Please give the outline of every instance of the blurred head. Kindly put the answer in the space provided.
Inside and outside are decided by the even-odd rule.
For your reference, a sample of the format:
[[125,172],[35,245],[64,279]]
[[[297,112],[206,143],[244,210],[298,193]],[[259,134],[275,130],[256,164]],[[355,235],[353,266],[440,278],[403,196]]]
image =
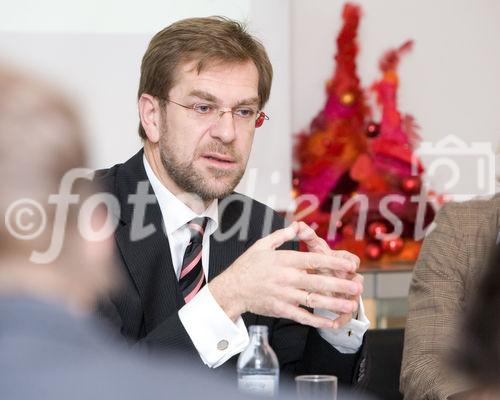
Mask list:
[[141,118],[140,135],[145,140],[146,155],[156,173],[167,187],[175,194],[182,192],[193,194],[205,201],[224,197],[233,191],[244,173],[250,154],[258,114],[269,98],[272,76],[272,68],[264,48],[257,40],[247,33],[240,23],[219,17],[187,19],[174,23],[157,34],[151,41],[142,62],[139,96],[139,110]]
[[500,244],[496,244],[493,249],[490,260],[471,301],[467,308],[464,321],[461,340],[457,351],[452,358],[453,364],[469,378],[479,388],[474,398],[491,400],[500,398],[500,320],[498,316],[500,312]]
[[[56,209],[55,205],[49,203],[49,196],[58,193],[61,180],[67,171],[85,165],[86,161],[81,126],[76,114],[69,102],[51,88],[0,65],[0,181],[2,185],[0,192],[0,277],[0,294],[23,292],[54,297],[58,300],[77,306],[90,305],[97,297],[110,289],[114,280],[114,271],[109,263],[112,249],[111,239],[97,242],[89,242],[79,234],[78,223],[79,205],[71,205],[64,226],[53,226]],[[63,250],[51,264],[35,264],[30,261],[32,251],[44,251],[49,246],[54,229],[65,229]],[[72,192],[81,196],[80,203],[93,194],[94,190],[89,180],[82,179],[73,185]],[[94,224],[105,219],[102,210],[93,215]]]

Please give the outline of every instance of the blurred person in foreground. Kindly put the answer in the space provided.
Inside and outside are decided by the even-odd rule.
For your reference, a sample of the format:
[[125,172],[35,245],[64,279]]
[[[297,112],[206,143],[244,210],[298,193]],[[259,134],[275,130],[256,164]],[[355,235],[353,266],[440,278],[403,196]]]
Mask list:
[[[96,299],[109,293],[119,281],[118,270],[111,262],[112,239],[86,240],[80,232],[81,204],[93,195],[89,178],[83,178],[73,183],[72,192],[81,196],[79,203],[71,205],[65,224],[51,226],[59,209],[48,202],[49,196],[56,194],[66,172],[86,164],[82,143],[83,137],[77,117],[66,101],[50,88],[0,66],[0,179],[2,186],[0,193],[0,319],[0,396],[1,400],[20,399],[92,399],[207,398],[219,398],[222,392],[230,398],[239,398],[234,387],[199,374],[191,366],[171,358],[169,366],[157,359],[147,359],[110,339],[109,332],[105,331],[91,315]],[[63,250],[47,263],[33,263],[33,255],[48,248],[53,230],[65,229]],[[20,235],[44,223],[41,212],[45,213],[48,226],[39,234],[21,239]],[[104,210],[96,209],[91,220],[96,230],[106,222]],[[26,209],[28,204],[37,204],[38,208]]]
[[[308,373],[337,375],[342,383],[354,381],[359,352],[369,323],[364,314],[360,296],[363,288],[362,277],[357,273],[359,258],[345,251],[334,251],[305,224],[296,222],[287,227],[283,217],[262,203],[234,191],[246,168],[256,130],[269,117],[262,111],[270,95],[273,70],[264,46],[239,22],[220,17],[178,20],[156,34],[152,39],[143,57],[138,95],[139,131],[144,146],[130,160],[98,173],[100,183],[120,201],[120,221],[115,236],[120,265],[127,277],[127,290],[112,299],[102,311],[131,342],[144,344],[158,352],[180,350],[197,358],[211,368],[225,366],[234,371],[236,357],[249,343],[247,327],[256,324],[268,326],[270,343],[277,355],[281,370],[289,375]],[[310,252],[297,252],[296,236],[305,241]]]
[[[409,310],[406,328],[401,372],[400,387],[405,400],[445,400],[458,399],[471,389],[470,382],[449,365],[447,355],[456,343],[461,327],[460,323],[470,299],[475,295],[478,282],[485,270],[491,245],[497,237],[500,229],[500,193],[491,198],[457,203],[451,202],[444,205],[436,216],[434,229],[426,236],[414,270],[409,295]],[[492,320],[496,318],[495,309],[489,309]]]
[[463,374],[470,383],[472,390],[455,397],[461,400],[500,400],[500,320],[498,316],[500,312],[500,244],[498,240],[493,250],[489,265],[482,276],[471,302],[467,308],[457,349],[450,356],[450,360],[457,373]]

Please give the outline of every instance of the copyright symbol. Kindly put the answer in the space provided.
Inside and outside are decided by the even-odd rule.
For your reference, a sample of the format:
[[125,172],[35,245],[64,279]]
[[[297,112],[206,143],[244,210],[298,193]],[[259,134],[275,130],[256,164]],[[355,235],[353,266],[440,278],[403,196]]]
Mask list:
[[9,206],[5,215],[5,224],[10,234],[18,240],[30,240],[36,238],[42,233],[46,226],[47,217],[45,211],[39,203],[31,199],[24,198],[16,201]]

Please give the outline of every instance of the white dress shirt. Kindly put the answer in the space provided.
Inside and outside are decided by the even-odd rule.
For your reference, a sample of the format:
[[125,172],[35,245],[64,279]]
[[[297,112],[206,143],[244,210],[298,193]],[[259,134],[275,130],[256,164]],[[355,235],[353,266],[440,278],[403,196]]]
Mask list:
[[[206,284],[193,299],[179,310],[179,317],[204,363],[210,367],[218,367],[234,355],[239,353],[245,349],[249,342],[248,332],[241,317],[234,323],[225,313],[213,297]],[[144,155],[143,160],[146,173],[157,198],[170,248],[173,267],[178,278],[180,273],[184,254],[190,239],[190,233],[187,223],[197,217],[209,217],[202,244],[202,264],[206,279],[208,278],[210,235],[214,233],[218,226],[218,201],[214,200],[202,214],[198,215],[175,196],[159,181]],[[362,342],[363,335],[368,328],[369,322],[364,314],[364,310],[361,300],[360,305],[358,320],[352,320],[345,327],[335,330],[319,329],[320,335],[339,351],[345,353],[353,353],[358,350]],[[325,310],[315,310],[315,313],[321,313],[330,317],[336,315]]]

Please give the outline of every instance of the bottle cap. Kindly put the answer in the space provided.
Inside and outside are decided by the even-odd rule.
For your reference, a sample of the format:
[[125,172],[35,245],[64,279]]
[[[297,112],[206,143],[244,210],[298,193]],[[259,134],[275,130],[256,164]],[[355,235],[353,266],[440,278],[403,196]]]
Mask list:
[[264,325],[251,325],[249,329],[250,334],[267,334],[268,332],[268,327]]

